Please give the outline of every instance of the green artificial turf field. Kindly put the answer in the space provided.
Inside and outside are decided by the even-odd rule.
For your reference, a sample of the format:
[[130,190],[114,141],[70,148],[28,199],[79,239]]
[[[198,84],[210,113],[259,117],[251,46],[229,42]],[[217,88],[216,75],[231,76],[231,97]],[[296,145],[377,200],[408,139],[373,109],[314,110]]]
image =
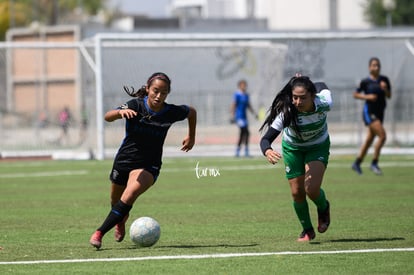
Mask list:
[[[158,182],[134,204],[127,226],[140,216],[152,216],[161,224],[161,239],[151,248],[138,248],[126,237],[122,243],[114,242],[112,230],[104,237],[102,249],[98,251],[88,244],[89,237],[102,222],[110,209],[109,200],[110,186],[108,176],[112,161],[29,161],[0,163],[0,274],[127,274],[298,274],[414,274],[414,171],[414,156],[386,156],[380,160],[384,176],[376,176],[364,165],[364,175],[358,176],[350,168],[353,156],[332,156],[324,180],[323,187],[331,204],[331,226],[325,234],[318,234],[311,243],[297,243],[296,239],[301,231],[293,210],[288,184],[281,165],[271,166],[262,158],[166,158]],[[309,203],[314,226],[318,225],[315,206]]]

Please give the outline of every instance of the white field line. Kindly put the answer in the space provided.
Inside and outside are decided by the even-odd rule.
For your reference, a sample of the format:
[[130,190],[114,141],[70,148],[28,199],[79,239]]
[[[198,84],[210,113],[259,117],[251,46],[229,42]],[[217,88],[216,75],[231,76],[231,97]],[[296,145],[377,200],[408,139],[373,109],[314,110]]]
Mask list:
[[[65,176],[81,175],[85,175],[89,172],[86,170],[62,170],[64,171],[43,172],[23,173],[12,173],[0,174],[0,178],[12,178],[35,177]],[[254,170],[281,169],[284,169],[283,162],[275,165],[267,164],[264,159],[264,164],[256,165],[250,165],[228,166],[225,165],[205,166],[200,162],[200,168],[209,168],[207,169],[215,168],[221,171],[231,171]],[[381,162],[380,167],[414,167],[414,162],[410,161],[404,162]],[[163,168],[161,172],[182,172],[195,171],[195,169],[197,162],[194,162],[194,168],[182,169],[184,168]],[[329,163],[327,167],[343,168],[350,169],[351,164],[345,164]]]
[[69,263],[101,262],[110,262],[133,261],[163,260],[199,259],[231,258],[240,257],[259,257],[264,256],[287,255],[310,255],[333,254],[350,254],[359,253],[402,252],[414,252],[414,247],[410,248],[397,248],[375,249],[346,250],[322,251],[295,251],[273,252],[242,253],[232,253],[212,254],[190,255],[176,255],[154,256],[123,258],[106,258],[84,259],[51,260],[16,261],[8,262],[0,262],[0,265],[19,265],[42,264]]
[[[268,164],[264,158],[264,164],[254,165],[242,165],[236,166],[216,165],[205,165],[201,162],[199,162],[199,169],[206,168],[211,169],[213,168],[218,169],[221,171],[232,171],[255,170],[279,169],[284,169],[283,161],[275,165]],[[379,167],[414,167],[414,161],[407,161],[405,162],[381,162]],[[194,168],[162,168],[161,171],[164,172],[177,172],[194,171],[198,161],[194,161]],[[348,164],[328,163],[328,167],[343,168],[351,170],[352,161]],[[364,167],[364,165],[361,166]]]
[[0,174],[0,178],[14,178],[35,177],[40,177],[61,176],[65,176],[80,175],[84,175],[88,173],[88,171],[86,170],[63,170],[63,171],[43,172],[37,172],[29,173],[31,172],[24,173],[26,172],[18,173]]

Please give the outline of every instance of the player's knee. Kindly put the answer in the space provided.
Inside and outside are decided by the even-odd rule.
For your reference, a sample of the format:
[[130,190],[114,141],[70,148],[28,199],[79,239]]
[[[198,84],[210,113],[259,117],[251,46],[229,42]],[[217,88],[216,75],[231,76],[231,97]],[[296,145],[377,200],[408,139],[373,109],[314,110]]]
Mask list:
[[306,198],[306,194],[305,190],[301,189],[293,189],[292,191],[291,189],[291,194],[293,201],[297,202],[301,202],[305,200]]
[[387,137],[386,133],[385,132],[384,130],[383,132],[381,132],[378,136],[378,137],[381,141],[383,143],[386,141]]

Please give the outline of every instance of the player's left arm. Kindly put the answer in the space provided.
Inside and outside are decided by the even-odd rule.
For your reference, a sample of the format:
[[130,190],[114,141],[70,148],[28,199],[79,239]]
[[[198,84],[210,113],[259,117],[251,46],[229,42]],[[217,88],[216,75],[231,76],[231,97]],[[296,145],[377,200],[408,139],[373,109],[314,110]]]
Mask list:
[[384,77],[380,82],[380,88],[384,91],[385,95],[387,98],[391,98],[391,86],[388,78],[386,77]]
[[194,107],[189,106],[189,112],[187,117],[188,123],[188,134],[184,139],[182,143],[183,146],[182,146],[181,150],[186,152],[190,151],[193,147],[195,143],[196,128],[197,118],[197,113]]
[[247,95],[248,96],[247,109],[251,111],[250,112],[254,115],[257,120],[258,118],[258,114],[256,113],[251,105],[250,101],[250,97],[251,96]]
[[250,103],[250,101],[247,106],[247,107],[250,111],[255,117],[257,119],[258,119],[258,115],[254,110]]
[[317,94],[328,104],[331,109],[333,101],[332,99],[332,95],[330,90],[327,85],[323,82],[316,82],[315,85],[316,91],[317,89]]

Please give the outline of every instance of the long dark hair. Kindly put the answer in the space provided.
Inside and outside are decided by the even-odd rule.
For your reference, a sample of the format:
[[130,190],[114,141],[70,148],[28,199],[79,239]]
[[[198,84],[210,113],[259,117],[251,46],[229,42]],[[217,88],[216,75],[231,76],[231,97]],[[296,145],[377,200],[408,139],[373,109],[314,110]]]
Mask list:
[[151,75],[148,79],[146,85],[141,86],[141,88],[136,91],[135,91],[134,87],[123,86],[124,91],[129,95],[132,97],[144,98],[147,94],[146,88],[151,86],[152,82],[156,79],[159,79],[167,83],[168,87],[168,92],[170,92],[171,88],[171,81],[169,77],[164,73],[160,72],[156,72]]
[[369,60],[369,67],[373,61],[377,61],[379,68],[381,68],[381,63],[379,58],[377,57],[371,57]]
[[293,105],[292,91],[295,87],[300,86],[305,88],[309,92],[313,95],[316,94],[316,90],[315,86],[312,81],[308,77],[304,76],[294,76],[289,81],[276,96],[272,103],[272,104],[268,111],[268,115],[259,130],[261,131],[266,128],[270,127],[275,118],[282,112],[283,118],[283,127],[285,128],[291,126],[295,131],[299,137],[301,137],[298,125],[297,126],[298,118],[298,113],[297,108]]

